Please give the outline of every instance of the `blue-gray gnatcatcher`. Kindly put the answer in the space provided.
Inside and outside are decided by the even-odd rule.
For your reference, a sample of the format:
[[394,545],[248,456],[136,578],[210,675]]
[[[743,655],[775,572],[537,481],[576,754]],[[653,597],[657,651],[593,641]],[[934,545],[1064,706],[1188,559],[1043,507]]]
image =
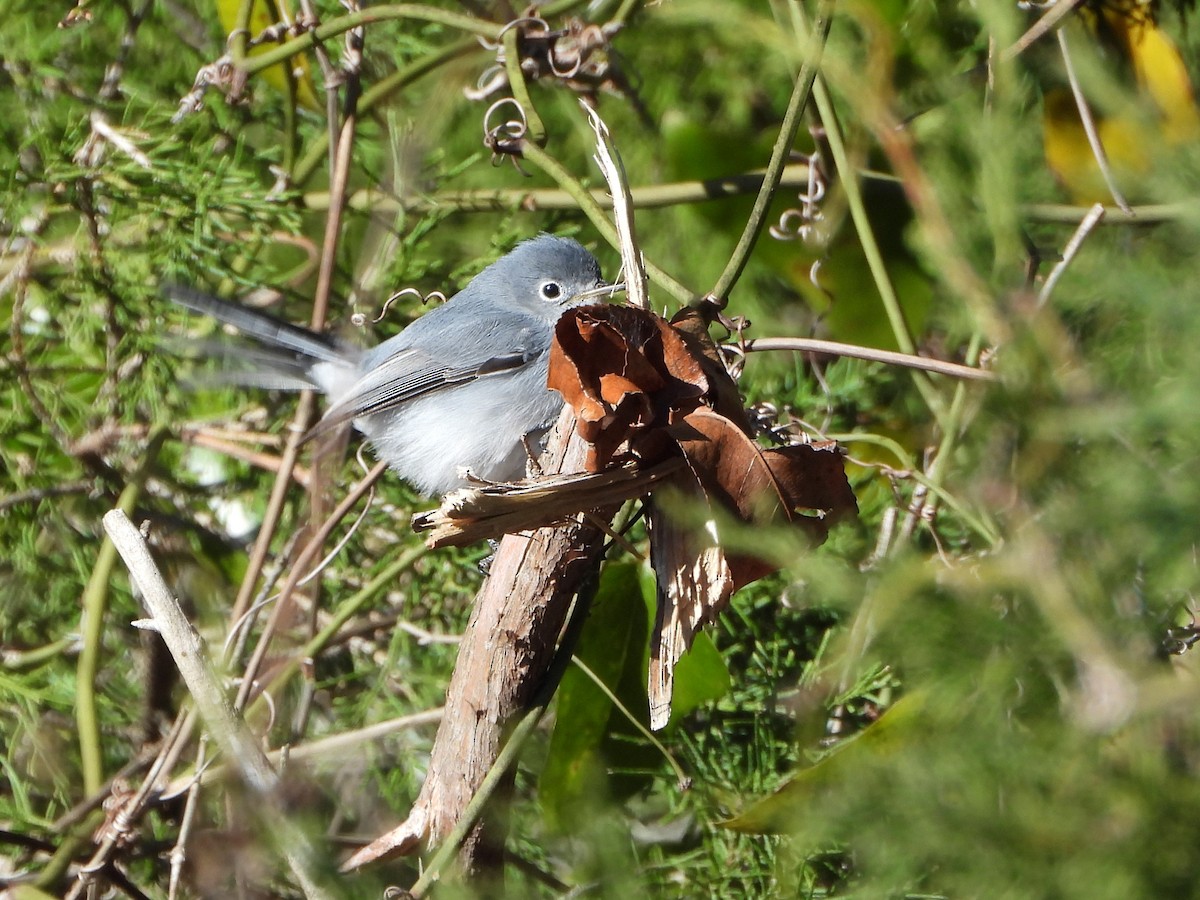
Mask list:
[[369,350],[361,350],[262,313],[186,288],[170,285],[163,289],[174,302],[232,325],[259,343],[254,347],[222,347],[223,356],[238,367],[219,376],[235,383],[290,390],[319,389],[330,399],[329,407],[312,434],[352,420],[391,467],[421,492],[435,496],[464,485],[463,470],[488,481],[511,481],[523,478],[530,451],[563,409],[563,397],[547,388],[548,358],[555,323],[567,308],[592,302],[614,289],[602,280],[597,260],[575,240],[542,235],[521,244],[479,274],[448,302],[432,309],[395,336]]

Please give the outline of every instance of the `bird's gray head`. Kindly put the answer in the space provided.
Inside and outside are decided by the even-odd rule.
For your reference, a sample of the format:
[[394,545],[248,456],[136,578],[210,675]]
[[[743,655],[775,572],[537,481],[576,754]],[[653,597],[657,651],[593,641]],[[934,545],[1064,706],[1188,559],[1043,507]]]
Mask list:
[[500,285],[507,296],[506,304],[552,322],[559,318],[565,309],[576,305],[601,302],[601,289],[605,287],[597,260],[575,240],[549,235],[542,235],[517,245],[514,250],[480,273],[467,290],[481,289],[492,297],[498,297]]

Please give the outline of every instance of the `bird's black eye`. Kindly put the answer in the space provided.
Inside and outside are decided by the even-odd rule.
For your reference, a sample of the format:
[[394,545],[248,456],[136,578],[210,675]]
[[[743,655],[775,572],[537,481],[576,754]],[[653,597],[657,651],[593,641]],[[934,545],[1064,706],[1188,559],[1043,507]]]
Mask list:
[[540,289],[541,295],[543,299],[551,301],[559,299],[562,293],[562,289],[558,283],[553,281],[546,281],[541,284]]

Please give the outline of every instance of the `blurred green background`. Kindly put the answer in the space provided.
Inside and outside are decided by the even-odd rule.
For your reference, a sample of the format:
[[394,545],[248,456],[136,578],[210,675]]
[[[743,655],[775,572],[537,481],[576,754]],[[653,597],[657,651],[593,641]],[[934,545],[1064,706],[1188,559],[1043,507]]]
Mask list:
[[[549,718],[525,749],[505,811],[508,856],[490,882],[441,889],[471,895],[1144,898],[1200,896],[1200,740],[1193,640],[1200,510],[1200,303],[1200,151],[1192,130],[1196,40],[1178,7],[1083,8],[1063,25],[1075,73],[1114,149],[1116,179],[1135,216],[1116,211],[1088,152],[1062,155],[1079,126],[1053,99],[1069,79],[1055,34],[1006,55],[1039,14],[1005,2],[865,2],[837,4],[821,70],[826,108],[810,101],[794,151],[820,154],[825,186],[807,241],[762,235],[726,312],[749,320],[748,337],[818,337],[990,366],[999,381],[974,385],[856,360],[750,353],[739,385],[767,428],[843,442],[862,517],[811,552],[774,533],[740,536],[784,557],[785,570],[742,591],[683,663],[673,724],[652,743],[643,733],[651,577],[631,555],[613,551],[577,655]],[[209,644],[219,648],[294,409],[294,396],[191,387],[180,347],[213,331],[163,303],[156,286],[170,279],[241,297],[265,285],[281,291],[277,314],[308,321],[330,203],[323,71],[310,50],[291,90],[282,74],[249,77],[235,103],[217,86],[176,119],[200,69],[224,54],[238,4],[89,3],[63,28],[69,6],[8,0],[0,33],[0,717],[0,872],[57,897],[69,889],[102,814],[78,809],[115,775],[129,788],[185,698],[156,647],[128,624],[142,615],[122,568],[102,569],[100,517],[134,484],[133,521],[148,521],[152,548]],[[399,288],[451,293],[518,240],[546,230],[579,237],[615,277],[619,257],[578,209],[527,209],[519,193],[558,187],[539,166],[492,158],[481,142],[490,98],[467,98],[497,55],[452,24],[399,16],[367,25],[348,192],[353,196],[336,247],[330,328],[363,343],[394,333],[423,308]],[[735,0],[621,2],[559,3],[548,19],[624,24],[594,58],[609,68],[595,98],[635,188],[734,175],[765,167],[806,46],[813,5]],[[418,543],[407,516],[431,505],[390,478],[311,596],[318,625],[364,588],[371,598],[277,695],[274,722],[256,721],[271,746],[336,735],[440,705],[462,631],[487,549],[436,552],[397,566]],[[426,724],[292,767],[290,809],[330,860],[398,822],[419,790],[434,729]],[[220,783],[201,792],[182,895],[301,896],[290,873],[237,807],[247,799]],[[644,255],[698,295],[713,287],[742,232],[753,196],[640,210],[636,218]],[[571,83],[549,76],[529,85],[554,158],[581,184],[599,186],[590,133]],[[122,872],[145,896],[166,896],[182,801],[156,802],[117,854]],[[415,880],[412,860],[334,882],[348,897]],[[1092,200],[1111,207],[1049,291],[1045,281]],[[310,519],[308,495],[289,492],[268,570]],[[428,4],[499,25],[521,13],[500,3]],[[304,471],[344,486],[362,473],[350,453],[332,469],[303,456]],[[780,188],[766,224],[795,225],[802,188]],[[462,191],[508,191],[498,209],[474,210]],[[298,652],[304,622],[275,651],[279,663]],[[341,34],[323,44],[336,68],[347,58]],[[87,690],[95,693],[96,724],[78,720]],[[318,2],[323,22],[345,15],[338,3]],[[430,70],[388,92],[394,72]],[[98,597],[102,618],[82,616],[84,596]],[[674,311],[679,300],[656,289],[654,307]],[[405,573],[372,586],[393,565]]]

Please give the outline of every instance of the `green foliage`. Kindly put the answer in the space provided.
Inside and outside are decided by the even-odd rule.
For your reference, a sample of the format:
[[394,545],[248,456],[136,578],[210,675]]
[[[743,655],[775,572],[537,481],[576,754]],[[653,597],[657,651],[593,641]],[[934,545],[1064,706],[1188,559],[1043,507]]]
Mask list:
[[[613,563],[606,566],[575,655],[576,665],[565,674],[557,692],[555,726],[539,781],[539,798],[552,829],[564,832],[575,822],[582,805],[594,804],[614,794],[625,798],[653,783],[646,773],[654,771],[662,750],[640,739],[648,734],[649,712],[646,685],[650,636],[654,621],[656,594],[652,571],[632,563]],[[701,633],[676,668],[671,720],[667,734],[694,711],[724,697],[731,685],[725,663],[708,635]]]
[[[564,675],[558,690],[554,731],[539,781],[539,794],[549,820],[559,830],[570,829],[581,803],[604,798],[601,744],[614,729],[609,720],[620,716],[613,701],[613,695],[629,710],[643,710],[645,689],[637,679],[643,648],[648,646],[649,632],[636,565],[625,563],[608,565],[590,608],[586,627],[582,634],[574,657],[580,662]],[[616,687],[633,686],[635,693],[630,698],[616,693]],[[623,677],[627,668],[634,671],[633,679]],[[631,729],[616,727],[627,735]]]
[[[902,345],[865,247],[874,242],[920,353],[974,364],[985,353],[1000,381],[972,386],[866,361],[749,353],[739,387],[775,436],[834,436],[845,446],[862,516],[814,552],[773,531],[736,537],[788,562],[783,572],[743,589],[678,667],[673,723],[652,741],[644,734],[646,656],[653,615],[644,567],[614,550],[550,720],[526,749],[506,806],[508,865],[482,893],[707,896],[1194,897],[1200,814],[1195,612],[1200,311],[1190,286],[1200,281],[1200,151],[1192,144],[1162,147],[1149,120],[1140,141],[1160,153],[1132,194],[1170,208],[1139,207],[1136,223],[1095,227],[1048,297],[1036,298],[1075,227],[1046,206],[1064,200],[1041,156],[1041,92],[1066,79],[1052,36],[1009,61],[986,53],[1010,46],[1031,22],[1012,2],[879,2],[838,7],[822,68],[837,116],[820,124],[810,108],[796,150],[821,150],[827,185],[810,241],[760,238],[727,312],[752,320],[747,337],[812,335],[887,349]],[[175,117],[199,70],[224,53],[226,37],[209,7],[87,3],[88,22],[56,28],[65,8],[8,3],[0,36],[0,570],[0,857],[52,896],[70,890],[66,861],[87,862],[100,813],[86,814],[85,748],[98,752],[104,779],[125,771],[132,786],[185,697],[151,637],[128,626],[144,614],[117,566],[92,639],[80,603],[100,558],[100,518],[131,484],[158,560],[211,647],[221,648],[253,538],[264,519],[295,401],[272,393],[193,388],[176,347],[209,337],[212,328],[163,306],[157,284],[177,279],[239,296],[264,285],[279,289],[278,315],[308,320],[322,254],[333,253],[331,327],[353,341],[391,334],[422,311],[417,299],[386,300],[402,286],[450,293],[517,240],[543,230],[579,235],[614,274],[617,257],[580,212],[520,202],[525,193],[559,186],[531,164],[490,166],[479,136],[485,105],[462,96],[495,57],[475,46],[362,111],[354,139],[347,213],[334,249],[323,246],[330,197],[324,113],[290,109],[287,94],[256,75],[233,104],[214,86],[191,114]],[[454,660],[450,637],[464,628],[485,548],[409,558],[408,515],[426,502],[385,476],[372,505],[273,646],[268,680],[298,660],[310,612],[318,630],[349,603],[362,603],[329,641],[276,685],[249,715],[271,746],[305,743],[439,706]],[[797,3],[742,0],[573,5],[596,22],[632,10],[613,43],[631,90],[598,100],[635,187],[733,175],[765,166],[800,60]],[[293,765],[287,785],[296,823],[331,857],[333,839],[371,837],[392,826],[420,789],[433,732],[423,725]],[[195,897],[223,885],[299,897],[294,876],[252,828],[250,801],[215,778],[202,789],[184,880]],[[638,210],[644,254],[699,294],[716,282],[743,230],[751,196]],[[362,84],[367,88],[463,39],[454,27],[404,19],[368,25]],[[183,801],[163,800],[131,830],[121,872],[150,897],[166,896]],[[596,185],[591,136],[570,89],[551,77],[530,86],[554,156],[581,183]],[[1079,54],[1104,112],[1135,104],[1128,66],[1103,67],[1108,50]],[[312,516],[313,497],[290,491],[268,550],[275,561]],[[335,503],[361,469],[302,456],[304,469]],[[836,128],[861,176],[866,235],[827,144]],[[415,880],[416,864],[339,881],[347,897]],[[775,195],[767,225],[803,205],[791,187]],[[462,191],[510,191],[487,210]],[[92,697],[99,725],[93,740],[79,724]],[[340,35],[323,43],[336,67],[347,59]],[[94,679],[81,672],[81,648],[100,661]],[[183,777],[196,758],[190,745],[172,776]],[[323,21],[342,15],[340,3],[319,2]],[[1190,51],[1200,38],[1164,23]],[[56,862],[66,834],[80,843]]]

